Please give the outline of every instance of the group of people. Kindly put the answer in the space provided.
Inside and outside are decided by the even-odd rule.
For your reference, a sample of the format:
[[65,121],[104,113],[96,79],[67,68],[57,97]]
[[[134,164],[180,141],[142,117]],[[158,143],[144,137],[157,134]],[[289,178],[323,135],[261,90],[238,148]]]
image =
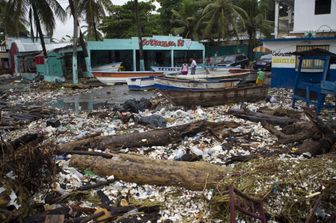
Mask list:
[[[265,80],[265,73],[263,69],[258,69],[256,81],[257,86],[258,85],[263,85],[263,84]],[[196,71],[197,63],[195,59],[193,58],[191,58],[190,70],[190,74],[193,75],[195,75]],[[189,70],[188,64],[184,63],[182,66],[181,70],[181,74],[183,75],[187,75]]]
[[[197,63],[195,59],[193,58],[191,58],[190,70],[190,74],[193,75],[195,75],[196,71]],[[184,63],[183,65],[182,63],[181,74],[186,75],[188,74],[189,69],[188,64]]]

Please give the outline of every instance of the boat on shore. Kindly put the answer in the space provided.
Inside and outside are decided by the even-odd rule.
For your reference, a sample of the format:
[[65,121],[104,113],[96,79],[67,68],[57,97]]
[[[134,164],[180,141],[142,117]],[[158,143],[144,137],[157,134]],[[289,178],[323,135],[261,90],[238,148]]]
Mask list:
[[92,67],[92,72],[118,72],[119,69],[122,63],[123,62],[117,62],[115,63],[107,64],[99,66]]
[[147,76],[143,77],[129,78],[127,80],[127,83],[129,90],[145,90],[154,89],[154,76]]
[[268,86],[258,86],[254,84],[245,84],[247,85],[242,85],[231,87],[215,89],[202,89],[194,90],[196,89],[182,90],[184,91],[171,89],[167,90],[160,89],[160,92],[173,104],[177,106],[183,106],[187,107],[196,106],[214,106],[242,102],[254,102],[266,99],[268,90]]
[[158,77],[163,75],[163,72],[142,71],[123,71],[117,72],[105,71],[107,72],[101,71],[92,71],[93,76],[99,80],[101,82],[107,85],[113,85],[117,83],[127,83],[127,79],[131,78],[150,77]]
[[236,69],[228,69],[227,72],[223,72],[213,73],[210,72],[206,74],[185,75],[180,74],[176,75],[164,75],[168,77],[173,77],[181,79],[193,80],[197,80],[201,79],[206,80],[216,79],[235,78],[240,78],[244,79],[252,73],[252,70]]
[[241,82],[241,79],[237,78],[214,79],[212,80],[198,79],[193,80],[170,77],[165,76],[163,77],[155,77],[154,80],[154,88],[161,90],[186,90],[190,89],[194,90],[211,89],[225,88],[229,87],[233,87],[237,85]]
[[[212,73],[213,74],[222,73],[220,74],[229,72],[230,69],[238,69],[240,68],[230,67],[225,67],[207,66],[197,66],[195,73],[196,75],[200,74],[200,75]],[[152,66],[151,69],[156,72],[163,72],[164,75],[176,75],[181,74],[181,67],[162,67]],[[188,75],[192,74],[191,73],[190,67],[188,70]]]

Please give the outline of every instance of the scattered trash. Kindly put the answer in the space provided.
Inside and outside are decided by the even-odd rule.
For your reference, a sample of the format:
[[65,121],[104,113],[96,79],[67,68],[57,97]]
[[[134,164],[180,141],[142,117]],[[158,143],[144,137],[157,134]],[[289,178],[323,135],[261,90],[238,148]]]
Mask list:
[[136,100],[132,99],[128,100],[123,104],[123,108],[127,111],[135,113],[138,113],[140,111],[145,111],[147,109],[151,108],[152,104],[149,99],[144,98],[139,99],[141,100]]
[[[86,88],[70,88],[59,84],[47,85],[42,83],[29,83],[26,89],[17,89],[14,85],[5,90],[0,90],[0,108],[1,112],[0,127],[0,154],[2,158],[0,169],[0,222],[6,222],[24,219],[27,223],[40,218],[42,223],[47,219],[62,219],[66,222],[96,221],[109,222],[122,219],[126,222],[229,222],[230,210],[229,194],[226,189],[231,185],[245,195],[263,200],[263,211],[276,223],[281,218],[288,222],[298,222],[308,218],[308,214],[319,197],[320,202],[313,212],[313,218],[330,220],[336,214],[331,204],[335,203],[335,179],[336,173],[333,135],[335,128],[329,118],[334,116],[326,112],[317,117],[301,110],[295,111],[291,109],[291,92],[283,89],[271,89],[268,101],[208,107],[183,108],[173,106],[158,93],[155,99],[128,100],[120,106],[115,104],[87,111],[85,109],[74,111],[47,107],[49,101],[57,100],[66,96],[84,94],[91,90]],[[201,185],[198,191],[188,190],[180,184],[158,186],[140,183],[142,174],[148,174],[146,179],[152,181],[150,174],[161,174],[167,161],[189,166],[192,171],[183,173],[181,167],[176,175],[193,176],[199,165],[207,164],[226,172],[215,180],[211,180],[215,171],[210,174],[196,174],[196,176],[205,175],[202,180],[192,182]],[[320,127],[326,133],[310,137],[311,142],[318,140],[321,156],[311,151],[302,151],[303,140],[291,137],[298,134],[321,132]],[[158,163],[150,173],[134,162],[135,157],[142,157]],[[130,172],[123,178],[137,179],[138,184],[131,180],[123,181],[119,175],[111,174],[111,170],[116,171],[120,166],[105,164],[113,162],[121,165]],[[91,162],[87,168],[82,171],[70,165],[74,160],[89,161],[92,157],[101,162]],[[247,217],[240,214],[236,217],[237,222],[242,222]],[[103,95],[114,95],[113,88],[109,88]],[[122,160],[122,155],[129,156],[128,160]],[[301,123],[309,123],[308,130]],[[176,178],[171,173],[164,176]],[[71,151],[60,150],[71,147]],[[105,174],[97,175],[102,170]],[[106,88],[95,88],[100,91]],[[155,133],[164,132],[160,136]],[[211,183],[217,186],[211,188]],[[303,107],[299,101],[298,106]]]
[[46,125],[48,126],[52,126],[50,127],[56,128],[60,126],[61,126],[61,124],[60,120],[50,119],[51,120],[47,120]]
[[139,116],[135,116],[135,121],[140,124],[145,125],[147,125],[153,127],[166,127],[167,125],[166,121],[162,116],[158,115],[152,115],[144,117]]

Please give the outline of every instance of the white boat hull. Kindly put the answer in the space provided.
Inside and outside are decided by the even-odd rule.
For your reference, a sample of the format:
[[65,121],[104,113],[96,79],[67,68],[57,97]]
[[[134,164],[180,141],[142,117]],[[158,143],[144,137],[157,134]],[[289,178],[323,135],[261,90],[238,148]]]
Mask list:
[[129,90],[143,90],[150,89],[154,88],[154,77],[140,77],[138,78],[131,78],[127,79],[127,83]]
[[[214,67],[208,66],[210,67],[203,66],[199,66],[196,68],[195,75],[199,75],[214,74],[212,75],[221,74],[229,74],[230,72],[230,70],[244,70],[236,67]],[[164,75],[177,75],[181,74],[181,67],[159,67],[151,66],[152,70],[156,72],[163,72]],[[188,75],[191,75],[191,71],[192,70],[188,69]]]
[[125,71],[123,72],[92,72],[94,77],[98,79],[101,82],[107,85],[113,85],[117,83],[127,83],[127,80],[130,78],[138,78],[145,77],[158,76],[162,76],[163,74],[159,72],[143,71],[128,71],[130,72]]
[[121,65],[121,62],[117,62],[119,63],[113,63],[105,65],[93,67],[92,70],[92,72],[118,72],[119,69]]

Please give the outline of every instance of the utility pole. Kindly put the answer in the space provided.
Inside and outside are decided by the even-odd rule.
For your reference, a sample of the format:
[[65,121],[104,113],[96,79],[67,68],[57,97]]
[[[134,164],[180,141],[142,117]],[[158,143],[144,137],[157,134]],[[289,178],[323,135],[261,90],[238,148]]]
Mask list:
[[138,0],[134,0],[135,6],[135,13],[137,29],[138,36],[139,42],[139,53],[140,67],[140,71],[144,71],[145,70],[144,61],[143,45],[142,42],[142,32],[141,25],[140,21],[139,12]]
[[274,28],[274,38],[278,38],[279,26],[279,0],[275,0],[275,13]]

